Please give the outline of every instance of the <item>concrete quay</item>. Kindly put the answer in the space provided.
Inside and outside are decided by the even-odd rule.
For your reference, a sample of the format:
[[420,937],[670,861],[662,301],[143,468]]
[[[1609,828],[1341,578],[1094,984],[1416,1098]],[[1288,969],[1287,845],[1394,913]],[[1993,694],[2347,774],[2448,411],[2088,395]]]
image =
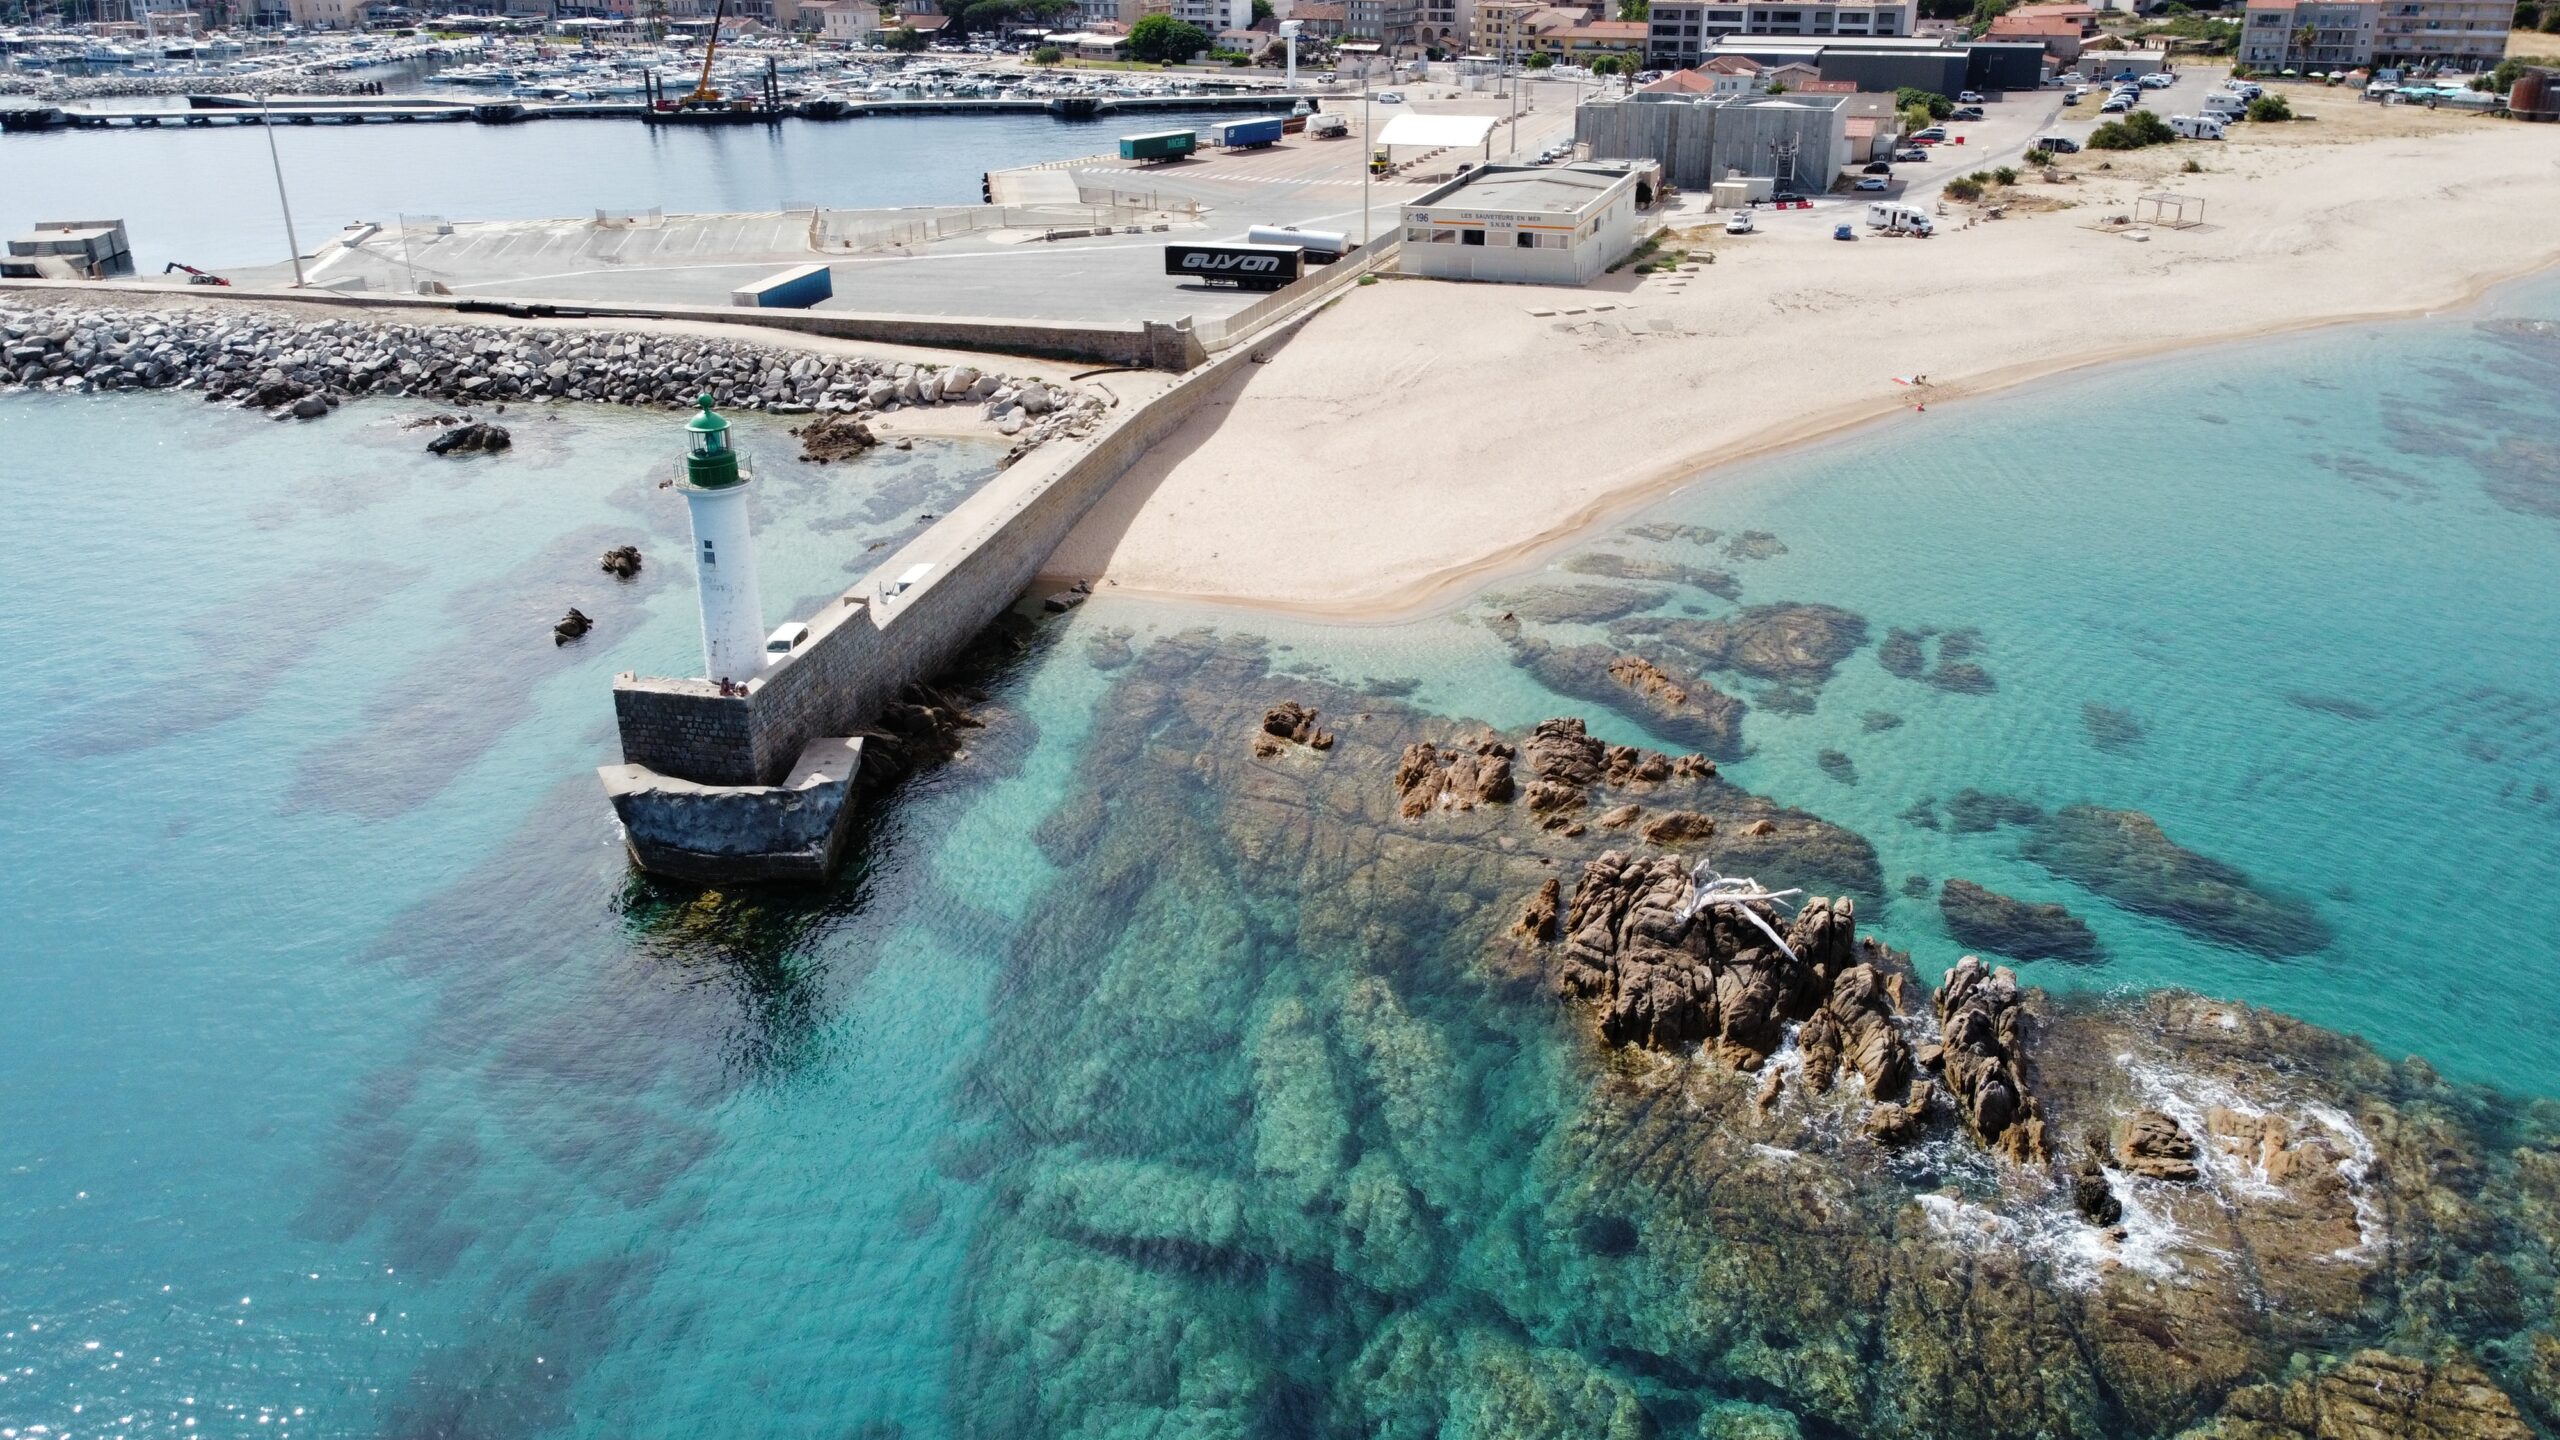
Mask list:
[[600,767],[599,776],[624,830],[626,849],[636,864],[649,872],[708,886],[745,882],[816,882],[830,875],[840,859],[854,809],[854,787],[865,743],[860,737],[834,736],[810,740],[782,782],[772,786],[705,786],[629,764]]

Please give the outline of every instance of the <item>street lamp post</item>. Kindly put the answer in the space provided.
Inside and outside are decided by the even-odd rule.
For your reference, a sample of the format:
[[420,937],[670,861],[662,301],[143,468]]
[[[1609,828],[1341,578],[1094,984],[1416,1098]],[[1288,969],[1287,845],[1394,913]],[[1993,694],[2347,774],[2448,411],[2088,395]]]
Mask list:
[[295,288],[304,288],[305,278],[298,242],[296,238],[274,133],[268,94],[261,92],[261,129],[266,131],[274,172],[295,275]]
[[1365,153],[1361,154],[1363,194],[1363,248],[1372,243],[1371,198],[1371,187],[1375,169],[1374,153],[1376,148],[1370,109],[1370,77],[1368,69],[1364,63],[1362,78],[1362,130]]

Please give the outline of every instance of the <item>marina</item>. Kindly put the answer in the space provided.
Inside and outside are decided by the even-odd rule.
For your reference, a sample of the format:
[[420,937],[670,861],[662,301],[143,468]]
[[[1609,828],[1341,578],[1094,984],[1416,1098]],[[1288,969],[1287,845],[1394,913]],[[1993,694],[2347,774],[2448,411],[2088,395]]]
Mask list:
[[406,97],[376,100],[340,99],[260,104],[256,96],[190,95],[188,111],[134,107],[16,107],[0,111],[0,132],[29,133],[67,129],[211,128],[221,126],[455,123],[510,124],[557,119],[637,120],[654,123],[702,123],[709,121],[849,120],[891,115],[1045,114],[1063,119],[1099,119],[1118,114],[1208,110],[1269,112],[1324,105],[1328,97],[1304,91],[1213,95],[1069,95],[1011,98],[894,95],[854,98],[825,96],[761,106],[749,113],[673,114],[654,110],[642,100],[452,100]]

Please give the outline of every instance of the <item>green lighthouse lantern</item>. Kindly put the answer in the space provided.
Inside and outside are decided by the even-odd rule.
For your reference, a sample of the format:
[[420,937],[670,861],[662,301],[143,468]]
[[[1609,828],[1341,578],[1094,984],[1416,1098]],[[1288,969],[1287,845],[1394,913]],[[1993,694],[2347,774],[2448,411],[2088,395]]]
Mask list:
[[697,399],[701,412],[688,423],[690,442],[687,479],[690,485],[703,489],[722,489],[738,485],[741,479],[738,457],[730,442],[728,422],[713,410],[713,397],[705,393]]

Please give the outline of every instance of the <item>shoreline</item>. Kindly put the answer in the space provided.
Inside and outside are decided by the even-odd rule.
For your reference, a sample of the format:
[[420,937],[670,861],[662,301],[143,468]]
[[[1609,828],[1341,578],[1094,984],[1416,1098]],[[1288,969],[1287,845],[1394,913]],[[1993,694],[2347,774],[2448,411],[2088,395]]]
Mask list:
[[[1491,553],[1451,564],[1379,594],[1334,604],[1260,598],[1230,593],[1133,586],[1077,570],[1043,571],[1041,583],[1092,582],[1100,593],[1156,605],[1197,607],[1355,627],[1389,627],[1431,617],[1459,607],[1491,585],[1532,573],[1595,532],[1626,520],[1696,484],[1751,463],[1816,449],[1912,408],[1900,400],[1841,404],[1758,432],[1736,446],[1694,451],[1659,466],[1564,515],[1536,535]],[[2204,336],[2167,337],[2077,357],[2025,362],[1931,387],[1948,405],[2008,395],[2079,372],[2142,365],[2174,353],[2244,347],[2338,328],[2431,321],[2479,308],[2498,290],[2560,272],[2560,253],[2512,269],[2473,279],[2460,294],[2447,301],[2313,317]]]
[[[2021,207],[1996,224],[1959,218],[1926,245],[1831,245],[1828,223],[1778,218],[1744,241],[1692,219],[1670,221],[1682,259],[1646,275],[1620,272],[1579,288],[1403,282],[1351,291],[1137,464],[1044,568],[1111,594],[1348,624],[1392,623],[1430,613],[1472,589],[1537,565],[1592,530],[1704,478],[1874,422],[1923,399],[1942,405],[2070,373],[2337,326],[2406,320],[2473,307],[2494,290],[2560,265],[2560,244],[2531,217],[2560,202],[2560,152],[2527,129],[2479,130],[2421,116],[2418,133],[2360,134],[2373,115],[2198,151],[2134,152],[2018,186]],[[2148,232],[2152,243],[2131,245],[2099,223],[2164,187],[2211,202],[2212,223]],[[2103,386],[2074,396],[2071,408],[2096,412],[2112,404]],[[1915,393],[1902,378],[1923,372],[1936,383]]]

